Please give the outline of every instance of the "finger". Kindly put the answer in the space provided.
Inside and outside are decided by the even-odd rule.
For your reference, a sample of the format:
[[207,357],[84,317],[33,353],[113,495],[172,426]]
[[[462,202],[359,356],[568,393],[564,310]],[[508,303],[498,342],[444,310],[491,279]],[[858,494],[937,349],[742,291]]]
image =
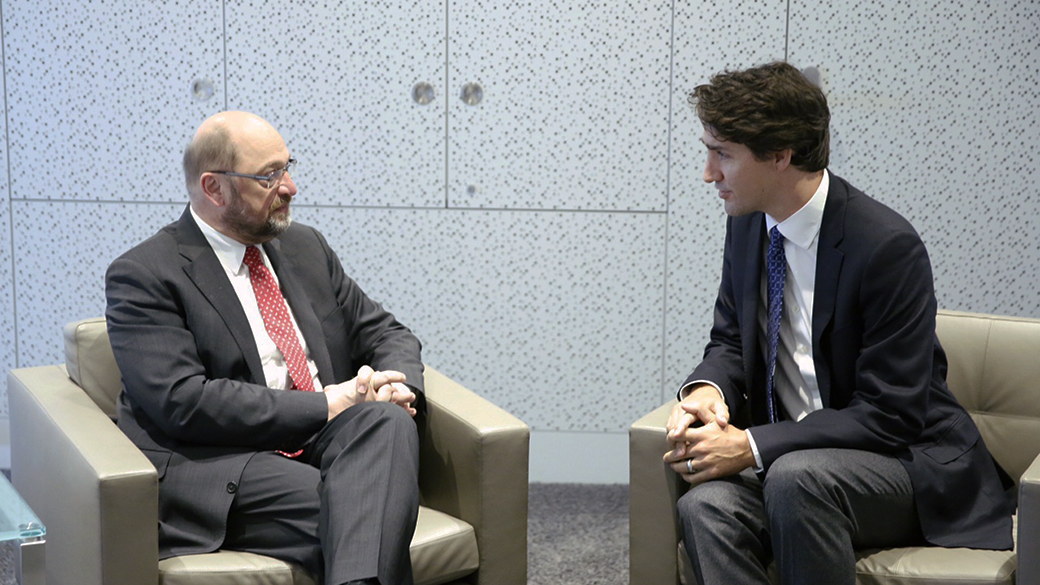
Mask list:
[[677,403],[672,409],[665,427],[670,431],[678,427],[681,418],[685,413],[681,407],[681,403]]
[[688,456],[684,443],[679,443],[671,450],[665,453],[663,460],[670,465],[674,463],[684,461]]
[[371,387],[374,389],[378,389],[385,385],[404,382],[406,378],[404,374],[400,372],[391,370],[381,370],[373,373]]
[[401,372],[393,370],[379,370],[375,375],[381,380],[382,384],[398,383],[402,383],[406,381],[406,376]]
[[728,423],[729,413],[725,401],[720,400],[715,403],[714,412],[715,410],[715,419],[720,429],[724,429]]
[[704,480],[703,470],[697,468],[698,463],[690,459],[683,459],[670,465],[673,471],[680,476],[687,482],[692,483],[696,480]]
[[703,471],[699,471],[693,474],[683,473],[679,476],[685,481],[693,486],[695,486],[705,482],[711,478]]
[[688,413],[694,416],[699,416],[703,409],[701,401],[692,401],[688,402],[684,402],[680,403],[680,406],[684,412]]
[[715,414],[713,410],[714,404],[710,403],[706,404],[702,402],[698,401],[684,404],[683,409],[692,419],[688,427],[698,421],[704,424],[710,424],[715,418]]
[[670,428],[668,434],[668,438],[674,442],[680,439],[688,428],[696,421],[696,418],[692,415],[680,409],[681,414],[677,414],[674,423]]
[[372,387],[374,391],[375,400],[382,402],[391,402],[393,397],[394,389],[392,385],[387,383],[373,383]]
[[358,394],[366,394],[371,386],[372,378],[375,372],[370,366],[364,364],[358,371],[355,388]]
[[675,464],[673,468],[676,472],[683,480],[692,485],[697,485],[711,479],[707,469],[698,467],[704,462],[690,459],[687,459]]
[[696,445],[707,439],[711,438],[719,432],[718,425],[710,424],[702,426],[689,428],[677,441],[685,442],[687,445],[686,449],[687,455],[694,451]]
[[668,453],[672,453],[673,458],[683,458],[686,454],[686,443],[683,441],[678,441],[673,443],[673,449]]
[[402,383],[393,383],[391,386],[393,390],[393,396],[392,400],[396,403],[403,405],[409,405],[415,401],[416,397],[409,387]]

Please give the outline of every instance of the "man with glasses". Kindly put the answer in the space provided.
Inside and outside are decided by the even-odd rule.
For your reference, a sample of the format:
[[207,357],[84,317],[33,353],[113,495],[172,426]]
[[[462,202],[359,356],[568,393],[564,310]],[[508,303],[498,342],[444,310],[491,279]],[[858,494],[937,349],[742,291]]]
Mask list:
[[204,121],[183,155],[189,205],[180,218],[114,261],[106,276],[108,330],[124,386],[118,406],[118,425],[148,457],[159,473],[159,545],[161,558],[226,549],[257,553],[299,564],[327,584],[412,584],[409,549],[418,511],[418,435],[412,418],[423,411],[420,344],[411,332],[367,296],[347,275],[320,232],[291,221],[290,204],[298,191],[291,175],[296,163],[278,132],[263,119],[245,112],[223,112]]

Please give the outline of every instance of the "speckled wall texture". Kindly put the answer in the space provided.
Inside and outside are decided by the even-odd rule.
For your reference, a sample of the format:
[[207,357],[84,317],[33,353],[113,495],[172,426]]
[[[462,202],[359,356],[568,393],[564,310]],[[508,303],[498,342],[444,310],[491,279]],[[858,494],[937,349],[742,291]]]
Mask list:
[[[1,0],[5,114],[0,121],[0,370],[60,361],[60,327],[67,321],[103,313],[103,270],[116,255],[179,215],[186,201],[179,157],[196,124],[224,108],[254,110],[278,126],[300,164],[295,218],[321,228],[358,282],[418,332],[428,362],[542,431],[623,433],[630,422],[668,398],[703,351],[720,269],[724,214],[713,189],[700,180],[704,154],[686,92],[718,70],[784,58],[817,71],[834,113],[832,170],[908,217],[921,232],[931,251],[940,307],[1040,317],[1040,119],[1040,4],[1033,1],[967,2],[748,0],[742,2],[461,0],[411,2],[202,0]],[[7,416],[5,375],[0,384],[0,417]]]

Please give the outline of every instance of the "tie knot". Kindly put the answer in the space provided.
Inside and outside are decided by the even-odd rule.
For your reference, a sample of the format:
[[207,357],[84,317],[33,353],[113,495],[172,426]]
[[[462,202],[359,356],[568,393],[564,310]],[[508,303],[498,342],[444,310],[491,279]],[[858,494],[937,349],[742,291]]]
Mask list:
[[262,258],[258,248],[255,246],[251,245],[246,247],[245,255],[243,261],[249,268],[252,271],[263,264]]
[[771,244],[778,242],[783,242],[784,238],[783,234],[779,231],[778,226],[774,226],[770,231],[770,238]]

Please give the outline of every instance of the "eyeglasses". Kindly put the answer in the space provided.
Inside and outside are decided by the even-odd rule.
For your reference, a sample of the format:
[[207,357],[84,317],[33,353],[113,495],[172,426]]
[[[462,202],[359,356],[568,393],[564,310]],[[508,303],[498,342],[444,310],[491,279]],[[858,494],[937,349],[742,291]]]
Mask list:
[[291,179],[297,163],[296,158],[290,158],[285,167],[274,171],[266,175],[260,175],[246,174],[228,171],[208,171],[214,174],[246,178],[250,178],[258,181],[263,188],[268,189],[272,188],[280,184],[283,174],[288,174]]

